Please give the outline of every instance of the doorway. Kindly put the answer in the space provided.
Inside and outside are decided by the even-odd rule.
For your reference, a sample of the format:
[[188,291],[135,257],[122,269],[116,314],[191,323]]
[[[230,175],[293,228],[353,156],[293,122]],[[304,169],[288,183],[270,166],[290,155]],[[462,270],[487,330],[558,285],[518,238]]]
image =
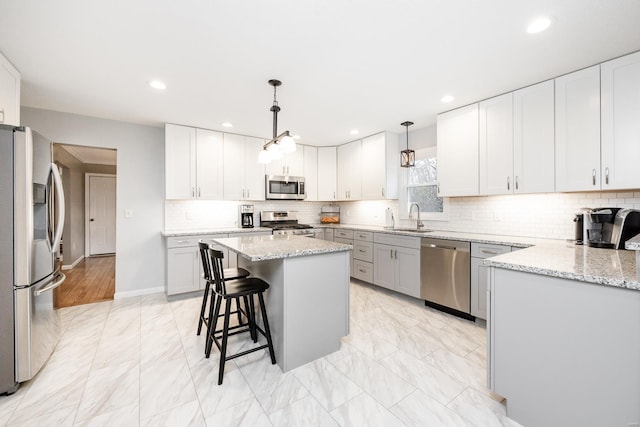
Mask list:
[[115,290],[116,216],[116,185],[117,177],[116,150],[110,149],[54,143],[54,161],[60,166],[65,194],[66,217],[61,248],[62,267],[67,278],[64,284],[54,291],[54,304],[57,308],[84,304],[113,299]]

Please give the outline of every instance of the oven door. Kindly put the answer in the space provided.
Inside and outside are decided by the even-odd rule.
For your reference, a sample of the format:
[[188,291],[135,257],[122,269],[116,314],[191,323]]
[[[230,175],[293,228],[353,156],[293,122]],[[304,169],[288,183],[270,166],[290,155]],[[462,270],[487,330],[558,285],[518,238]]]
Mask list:
[[266,186],[265,190],[266,200],[303,200],[306,198],[305,185],[305,181],[303,177],[287,176],[267,175],[265,179]]

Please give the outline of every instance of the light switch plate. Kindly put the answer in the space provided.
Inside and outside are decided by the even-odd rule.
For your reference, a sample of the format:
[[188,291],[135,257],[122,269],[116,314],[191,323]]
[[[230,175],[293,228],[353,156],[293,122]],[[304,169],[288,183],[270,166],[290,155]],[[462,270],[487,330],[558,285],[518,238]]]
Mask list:
[[125,209],[125,218],[132,218],[133,216],[133,210],[131,209]]

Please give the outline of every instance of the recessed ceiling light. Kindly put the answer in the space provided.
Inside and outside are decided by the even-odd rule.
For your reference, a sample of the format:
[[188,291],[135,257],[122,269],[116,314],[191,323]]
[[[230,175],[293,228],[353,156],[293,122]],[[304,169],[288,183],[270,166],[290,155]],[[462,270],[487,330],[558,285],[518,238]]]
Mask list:
[[224,127],[230,128],[234,126],[229,122],[224,122],[220,124]]
[[451,95],[446,95],[441,98],[441,102],[446,103],[448,103],[454,100],[455,98]]
[[545,30],[551,25],[551,21],[549,18],[545,17],[539,17],[541,18],[537,18],[530,22],[529,26],[527,28],[527,32],[531,34],[539,33]]
[[156,80],[154,80],[149,82],[149,86],[150,86],[155,89],[160,90],[164,90],[166,89],[166,85],[162,81]]
[[352,129],[350,132],[351,135],[355,135],[359,134],[359,131],[356,129]]

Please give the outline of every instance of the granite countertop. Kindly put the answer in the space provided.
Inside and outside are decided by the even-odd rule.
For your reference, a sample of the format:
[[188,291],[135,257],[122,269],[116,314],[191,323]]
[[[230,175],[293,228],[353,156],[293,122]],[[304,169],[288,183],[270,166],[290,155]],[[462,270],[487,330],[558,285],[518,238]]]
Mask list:
[[532,247],[493,257],[484,260],[485,265],[526,272],[580,281],[584,282],[636,290],[640,290],[640,273],[634,251],[592,248],[584,245],[578,245],[565,241],[550,241]]
[[640,234],[639,234],[634,237],[626,241],[625,246],[626,250],[631,250],[640,251]]
[[221,234],[249,233],[262,232],[272,233],[272,229],[264,227],[244,228],[233,227],[210,228],[206,229],[174,230],[166,230],[162,233],[164,237],[196,236],[200,235]]
[[313,255],[335,252],[348,251],[352,249],[352,245],[337,243],[308,237],[292,235],[262,235],[252,236],[247,236],[211,239],[216,243],[231,250],[236,252],[241,256],[251,261],[259,261]]

